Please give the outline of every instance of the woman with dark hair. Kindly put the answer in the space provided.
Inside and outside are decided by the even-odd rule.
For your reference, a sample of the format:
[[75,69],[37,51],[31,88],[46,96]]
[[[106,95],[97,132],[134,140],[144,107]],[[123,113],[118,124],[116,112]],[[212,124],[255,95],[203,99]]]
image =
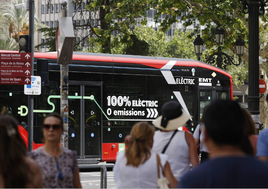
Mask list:
[[[170,169],[169,163],[167,161],[168,156],[163,154],[157,154],[151,151],[153,144],[153,138],[155,129],[149,123],[145,122],[139,122],[134,125],[128,138],[127,143],[128,148],[126,149],[125,153],[118,153],[117,156],[116,163],[113,170],[114,172],[114,178],[118,189],[119,188],[157,188],[158,175],[158,163],[162,165],[164,174],[166,178],[169,182],[169,187],[176,188],[177,181],[174,177]],[[162,176],[162,171],[160,171],[160,172]]]
[[256,133],[256,126],[253,120],[251,115],[248,110],[244,109],[242,109],[244,113],[245,119],[245,135],[243,139],[242,138],[241,147],[242,149],[246,154],[255,156],[256,154],[256,148],[258,137],[258,136]]
[[36,162],[26,155],[26,148],[25,144],[18,131],[17,126],[18,124],[16,119],[10,115],[2,115],[0,118],[0,178],[0,188],[21,188],[25,187],[30,188],[39,188],[43,187],[42,181],[42,177],[40,168]]
[[44,146],[41,147],[29,153],[30,156],[37,161],[41,168],[43,173],[44,187],[47,188],[81,188],[81,185],[79,175],[79,171],[77,162],[76,157],[76,152],[59,146],[60,141],[63,130],[63,121],[61,116],[56,113],[52,113],[45,117],[43,121]]

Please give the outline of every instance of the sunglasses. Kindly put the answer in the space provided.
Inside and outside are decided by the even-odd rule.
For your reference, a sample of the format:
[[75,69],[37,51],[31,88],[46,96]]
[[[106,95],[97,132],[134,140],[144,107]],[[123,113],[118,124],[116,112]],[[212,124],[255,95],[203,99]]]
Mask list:
[[57,124],[50,125],[48,124],[44,124],[43,127],[44,128],[48,130],[49,130],[52,126],[53,130],[57,130],[61,128],[61,125]]

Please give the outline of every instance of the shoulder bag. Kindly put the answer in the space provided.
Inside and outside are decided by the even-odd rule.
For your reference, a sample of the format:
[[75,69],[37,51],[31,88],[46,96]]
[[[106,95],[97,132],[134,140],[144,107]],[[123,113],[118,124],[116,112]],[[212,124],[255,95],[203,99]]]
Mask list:
[[175,134],[179,131],[177,130],[175,130],[172,135],[170,139],[164,148],[161,153],[164,154],[167,148]]
[[[159,188],[169,188],[168,183],[169,185],[169,182],[165,176],[163,167],[161,163],[160,158],[158,154],[156,154],[157,156],[157,163],[158,177],[157,184]],[[160,177],[160,168],[161,168],[163,176],[164,177]]]

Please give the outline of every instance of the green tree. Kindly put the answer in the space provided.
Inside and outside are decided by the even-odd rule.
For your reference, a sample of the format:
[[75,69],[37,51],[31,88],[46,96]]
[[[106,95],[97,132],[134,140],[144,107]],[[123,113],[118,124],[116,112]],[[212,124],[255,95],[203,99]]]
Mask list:
[[[29,12],[22,8],[17,9],[15,5],[24,2],[21,0],[12,0],[9,2],[3,3],[0,8],[0,14],[1,18],[0,23],[2,31],[7,33],[9,38],[13,38],[18,43],[19,35],[28,34],[29,34]],[[14,46],[13,41],[14,40],[8,39],[6,35],[3,39],[7,39],[6,42],[11,44],[9,45],[12,45],[8,47],[10,47]],[[34,18],[35,22],[35,28],[37,28],[41,26],[39,22],[37,17]]]
[[[177,0],[161,1],[156,0],[152,4],[158,12],[154,19],[157,21],[160,14],[165,14],[171,16],[166,16],[165,20],[161,24],[163,31],[165,31],[175,22],[177,22],[177,17],[180,17],[185,28],[193,24],[196,26],[195,33],[202,33],[202,37],[205,43],[204,44],[208,51],[209,52],[203,52],[208,55],[217,51],[215,44],[215,25],[220,26],[225,30],[225,35],[223,47],[223,51],[227,52],[232,55],[235,55],[235,48],[234,43],[240,35],[246,43],[245,48],[245,52],[242,58],[246,61],[237,69],[241,68],[240,72],[234,73],[241,76],[240,79],[247,78],[248,72],[243,69],[248,67],[248,23],[248,15],[245,15],[242,10],[242,5],[240,0],[225,1],[213,0],[187,0],[175,1]],[[268,16],[267,13],[260,17],[260,56],[266,59],[268,54],[267,31],[268,27],[266,25]],[[228,72],[233,73],[234,70],[230,66],[226,68]],[[200,23],[200,25],[205,26],[202,30],[197,23],[197,19]],[[238,82],[239,84],[243,84],[243,82]],[[246,76],[242,77],[242,73]],[[235,78],[237,76],[231,75]]]
[[[134,44],[134,37],[132,31],[137,24],[146,25],[147,23],[146,16],[146,12],[150,7],[149,5],[151,1],[149,0],[138,0],[134,1],[128,0],[118,0],[116,1],[112,0],[96,0],[87,5],[87,9],[90,15],[85,21],[86,25],[89,29],[88,35],[90,39],[90,43],[95,43],[95,42],[99,44],[100,52],[107,53],[111,53],[111,49],[116,45],[120,42],[128,44],[129,47]],[[76,6],[76,10],[82,11],[83,7],[83,2],[79,0],[73,0],[73,2]],[[112,33],[123,36],[120,38],[113,38]],[[135,43],[143,43],[137,41]],[[139,20],[137,23],[137,19]]]
[[15,40],[15,39],[12,38],[7,35],[9,34],[4,31],[0,31],[0,49],[9,50],[18,50],[18,44]]
[[172,57],[188,59],[196,59],[193,42],[194,38],[192,34],[191,34],[192,32],[187,30],[186,32],[175,30],[174,35],[173,37],[168,40],[167,47],[166,46],[167,57]]
[[168,57],[179,58],[194,59],[195,55],[193,43],[193,37],[189,37],[191,32],[192,31],[180,32],[179,30],[175,30],[174,35],[173,37],[168,37],[164,32],[160,31],[155,31],[153,28],[149,27],[138,27],[134,29],[134,33],[137,35],[140,40],[143,40],[148,43],[149,47],[149,56]]
[[[189,37],[190,31],[183,32],[179,32],[179,30],[175,30],[173,38],[168,38],[164,32],[160,31],[156,31],[150,27],[136,27],[133,32],[139,41],[143,41],[146,45],[146,49],[148,46],[148,51],[144,52],[138,53],[137,49],[133,49],[136,55],[143,55],[161,57],[183,58],[190,59],[194,59],[195,55],[193,43],[193,37]],[[112,36],[111,42],[113,43],[114,38],[117,38],[116,41],[119,41],[118,45],[116,45],[110,50],[114,54],[128,54],[127,50],[128,48],[127,44],[120,42],[122,40],[122,36],[115,36],[117,37]],[[98,50],[99,44],[95,42],[92,48],[94,50],[88,49],[88,52],[99,52]]]
[[44,33],[44,35],[47,40],[43,43],[42,43],[38,45],[34,47],[36,48],[42,48],[47,47],[49,51],[56,51],[56,34],[57,28],[54,28],[44,27],[37,30],[37,31],[41,33]]

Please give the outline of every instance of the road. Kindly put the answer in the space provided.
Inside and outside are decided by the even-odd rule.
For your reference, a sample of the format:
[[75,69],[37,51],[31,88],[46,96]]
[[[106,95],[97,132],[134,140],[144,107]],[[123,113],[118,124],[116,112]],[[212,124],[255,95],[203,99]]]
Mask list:
[[[83,188],[91,188],[93,189],[100,188],[100,183],[101,173],[100,171],[97,171],[93,172],[80,172],[80,180]],[[107,188],[116,188],[116,185],[114,181],[114,175],[112,171],[107,171]]]

